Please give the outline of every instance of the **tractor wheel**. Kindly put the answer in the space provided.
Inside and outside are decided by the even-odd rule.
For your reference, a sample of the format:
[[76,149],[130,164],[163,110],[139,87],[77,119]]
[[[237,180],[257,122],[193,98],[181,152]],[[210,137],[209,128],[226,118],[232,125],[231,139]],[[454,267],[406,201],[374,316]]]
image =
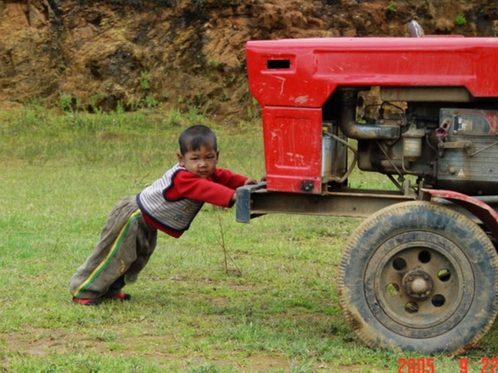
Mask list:
[[476,343],[490,328],[498,311],[498,260],[494,246],[481,228],[467,217],[449,208],[428,202],[414,201],[393,205],[378,212],[363,222],[349,240],[340,262],[337,284],[340,305],[349,325],[369,347],[428,353],[459,353]]

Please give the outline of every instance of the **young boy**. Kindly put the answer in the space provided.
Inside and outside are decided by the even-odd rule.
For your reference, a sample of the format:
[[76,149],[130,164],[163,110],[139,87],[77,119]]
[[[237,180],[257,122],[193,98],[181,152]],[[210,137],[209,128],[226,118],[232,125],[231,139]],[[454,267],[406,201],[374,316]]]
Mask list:
[[112,210],[103,229],[100,240],[93,252],[79,268],[70,281],[70,290],[73,296],[73,301],[82,305],[98,305],[102,299],[130,300],[131,296],[122,292],[122,288],[127,284],[135,282],[139,273],[146,265],[155,248],[158,230],[176,238],[180,237],[188,227],[205,202],[224,207],[231,207],[236,201],[235,189],[241,186],[258,183],[255,179],[245,177],[216,167],[219,156],[216,135],[205,125],[193,125],[182,132],[179,139],[178,163],[169,170],[159,179],[136,196],[123,198]]

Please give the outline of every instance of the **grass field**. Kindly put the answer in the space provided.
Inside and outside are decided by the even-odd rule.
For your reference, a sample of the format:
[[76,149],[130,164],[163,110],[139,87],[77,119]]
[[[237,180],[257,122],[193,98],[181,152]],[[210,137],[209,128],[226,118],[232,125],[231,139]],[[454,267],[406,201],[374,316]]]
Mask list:
[[[213,126],[219,136],[220,166],[257,178],[264,174],[263,147],[259,123],[243,123],[222,127],[191,114],[151,112],[105,115],[66,114],[58,117],[35,106],[21,111],[1,114],[0,129],[0,227],[0,372],[188,372],[195,373],[268,372],[410,372],[399,359],[430,359],[416,354],[372,350],[363,345],[348,326],[340,311],[335,290],[335,273],[344,242],[360,221],[346,218],[281,215],[260,217],[249,224],[236,224],[233,211],[205,205],[187,233],[178,241],[161,234],[155,254],[135,285],[125,288],[133,297],[129,303],[109,302],[97,307],[84,307],[73,304],[68,288],[69,278],[93,249],[107,215],[117,200],[124,196],[133,195],[157,178],[176,161],[177,135],[188,125],[199,122]],[[460,364],[469,359],[468,372],[493,372],[480,359],[498,356],[495,325],[477,347],[458,357],[434,356],[435,372],[462,372]],[[361,179],[375,185],[379,180]]]

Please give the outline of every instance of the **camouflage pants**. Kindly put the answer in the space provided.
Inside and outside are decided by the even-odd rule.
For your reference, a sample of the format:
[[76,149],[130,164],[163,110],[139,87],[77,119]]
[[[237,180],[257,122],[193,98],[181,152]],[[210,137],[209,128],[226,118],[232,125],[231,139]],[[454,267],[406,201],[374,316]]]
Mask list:
[[135,282],[139,273],[146,265],[155,248],[157,239],[157,230],[149,226],[145,223],[134,196],[124,198],[113,208],[102,231],[100,239],[93,252],[70,279],[70,290],[74,297],[85,298],[114,297],[120,293],[125,284]]

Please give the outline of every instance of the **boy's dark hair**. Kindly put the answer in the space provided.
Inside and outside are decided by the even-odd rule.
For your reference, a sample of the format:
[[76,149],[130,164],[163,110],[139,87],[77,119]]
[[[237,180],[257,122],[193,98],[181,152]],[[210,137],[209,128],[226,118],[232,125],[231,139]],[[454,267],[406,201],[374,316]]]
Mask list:
[[184,155],[190,150],[199,150],[203,146],[212,146],[216,152],[217,150],[217,140],[216,136],[212,130],[208,127],[204,125],[196,124],[198,125],[193,125],[184,130],[180,135],[178,141],[181,154]]

